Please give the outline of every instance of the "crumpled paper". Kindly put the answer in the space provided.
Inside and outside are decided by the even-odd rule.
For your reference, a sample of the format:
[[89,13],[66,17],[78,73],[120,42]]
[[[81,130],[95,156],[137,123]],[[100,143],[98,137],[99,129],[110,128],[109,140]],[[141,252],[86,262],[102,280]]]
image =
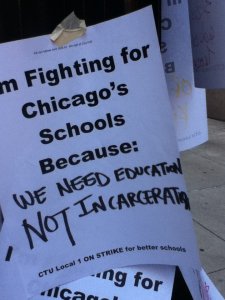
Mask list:
[[80,37],[85,34],[86,30],[86,25],[85,20],[81,20],[76,16],[74,12],[72,12],[59,24],[57,26],[52,33],[50,39],[58,46],[62,46],[79,37]]

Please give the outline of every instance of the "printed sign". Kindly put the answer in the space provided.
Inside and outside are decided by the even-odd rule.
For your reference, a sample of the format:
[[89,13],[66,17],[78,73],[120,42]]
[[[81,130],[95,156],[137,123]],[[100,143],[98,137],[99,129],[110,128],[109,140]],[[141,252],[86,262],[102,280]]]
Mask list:
[[225,39],[224,32],[225,28],[224,24],[225,2],[220,0],[215,0],[211,1],[207,0],[189,0],[190,14],[190,19],[192,39],[193,60],[195,77],[195,83],[197,87],[209,88],[225,88],[225,60],[224,55]]
[[92,299],[101,300],[135,300],[139,299],[146,300],[171,300],[174,279],[175,267],[163,266],[136,266],[134,267],[115,269],[111,269],[83,279],[78,280],[75,282],[67,284],[66,285],[54,288],[42,293],[43,296],[47,296],[51,299],[56,299],[60,300],[65,299]]
[[[52,288],[47,291],[40,293],[42,294],[31,298],[31,300],[58,299],[70,300],[81,299],[94,299],[98,300],[102,299],[125,300],[140,299],[147,300],[152,299],[157,300],[166,299],[170,300],[173,286],[175,267],[170,266],[133,266],[128,268],[114,269],[109,270],[76,281],[62,286]],[[23,285],[22,279],[16,262],[13,254],[9,255],[5,255],[9,243],[4,228],[0,235],[0,281],[1,299],[17,300],[19,294],[21,299],[27,299]]]
[[162,55],[170,99],[172,104],[174,120],[179,148],[181,151],[186,150],[199,145],[207,141],[208,137],[206,106],[206,99],[205,90],[195,88],[194,83],[190,29],[188,6],[188,1],[173,1],[162,0],[162,21],[161,25],[162,33],[161,51]]
[[199,269],[199,260],[189,203],[181,167],[159,47],[151,7],[89,28],[86,35],[66,46],[56,48],[46,36],[2,44],[0,48],[1,77],[0,114],[1,137],[0,152],[0,165],[5,174],[1,179],[0,196],[5,226],[10,241],[16,248],[18,262],[28,296],[32,296],[49,288],[109,269],[124,266],[144,264],[186,265]]

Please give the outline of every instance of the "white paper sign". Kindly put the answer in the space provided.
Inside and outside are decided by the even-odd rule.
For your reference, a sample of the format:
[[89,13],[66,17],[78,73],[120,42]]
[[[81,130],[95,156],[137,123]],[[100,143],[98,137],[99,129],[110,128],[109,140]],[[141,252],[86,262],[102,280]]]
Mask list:
[[[126,299],[130,300],[134,299],[151,300],[171,299],[175,271],[175,267],[169,266],[134,266],[128,268],[114,269],[108,270],[98,274],[81,279],[63,286],[53,288],[41,293],[42,294],[29,299],[31,300],[42,300],[51,298],[58,299],[102,299],[102,297],[115,300]],[[26,295],[22,280],[17,264],[15,260],[13,250],[10,256],[5,254],[8,253],[9,243],[4,229],[0,234],[0,291],[1,299],[17,300],[19,295],[21,299],[26,300]]]
[[[10,248],[6,233],[4,229],[0,233],[0,298],[5,300],[16,300],[20,299],[22,300],[26,300],[27,298],[22,279],[16,260],[14,258],[13,251],[10,252]],[[29,300],[45,300],[50,299],[46,296],[37,295],[39,296],[31,297],[33,298]]]
[[26,299],[26,295],[25,291],[23,287],[22,280],[16,263],[14,259],[10,262],[9,262],[7,258],[8,250],[8,240],[6,240],[6,237],[3,230],[0,233],[0,298],[3,299],[17,300],[19,294],[21,297],[21,299]]
[[173,285],[175,271],[175,267],[163,266],[134,266],[128,268],[114,269],[108,270],[98,274],[78,280],[72,283],[66,284],[66,285],[54,288],[42,293],[43,296],[55,299],[86,299],[123,300],[135,300],[139,299],[146,300],[167,300],[171,300]]
[[1,179],[0,196],[5,224],[10,240],[16,245],[19,264],[28,295],[32,296],[39,292],[107,269],[131,265],[145,264],[187,265],[199,269],[199,260],[189,203],[183,178],[172,119],[172,114],[167,92],[152,10],[148,7],[132,14],[88,28],[85,36],[62,48],[55,48],[46,36],[1,45],[0,53],[2,93],[0,97],[0,139],[0,167],[5,173]]
[[169,93],[170,98],[172,105],[178,143],[180,150],[186,150],[201,144],[207,141],[208,137],[205,90],[194,88],[194,79],[192,59],[191,39],[190,32],[188,8],[188,1],[173,1],[162,0],[162,35],[161,50]]
[[213,283],[209,278],[204,269],[199,270],[201,271],[196,270],[192,270],[187,268],[182,268],[182,273],[190,291],[194,300],[224,300],[223,296],[218,291]]
[[220,0],[189,0],[190,12],[190,18],[192,38],[193,59],[195,75],[195,83],[197,87],[212,88],[225,88],[225,60],[224,56],[225,38],[224,34],[225,28],[224,22],[225,8],[225,2]]
[[200,280],[201,290],[203,297],[204,300],[224,300],[224,298],[216,288],[215,286],[206,273],[203,269],[200,272]]

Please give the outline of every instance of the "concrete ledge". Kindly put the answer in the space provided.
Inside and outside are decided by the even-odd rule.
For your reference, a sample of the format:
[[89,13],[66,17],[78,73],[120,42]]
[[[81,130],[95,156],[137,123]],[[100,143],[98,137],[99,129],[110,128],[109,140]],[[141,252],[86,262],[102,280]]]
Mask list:
[[207,90],[206,94],[207,96],[207,107],[208,117],[214,119],[222,121],[225,121],[225,89],[217,89],[213,90]]

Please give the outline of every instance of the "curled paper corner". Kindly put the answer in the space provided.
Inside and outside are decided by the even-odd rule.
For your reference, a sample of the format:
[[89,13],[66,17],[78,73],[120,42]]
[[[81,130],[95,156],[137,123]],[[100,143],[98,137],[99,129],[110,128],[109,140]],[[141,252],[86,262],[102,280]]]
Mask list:
[[52,33],[50,37],[51,41],[53,42],[58,46],[62,46],[66,44],[75,39],[84,35],[86,31],[86,25],[85,20],[81,20],[76,16],[74,12],[72,12],[59,24],[57,26]]

